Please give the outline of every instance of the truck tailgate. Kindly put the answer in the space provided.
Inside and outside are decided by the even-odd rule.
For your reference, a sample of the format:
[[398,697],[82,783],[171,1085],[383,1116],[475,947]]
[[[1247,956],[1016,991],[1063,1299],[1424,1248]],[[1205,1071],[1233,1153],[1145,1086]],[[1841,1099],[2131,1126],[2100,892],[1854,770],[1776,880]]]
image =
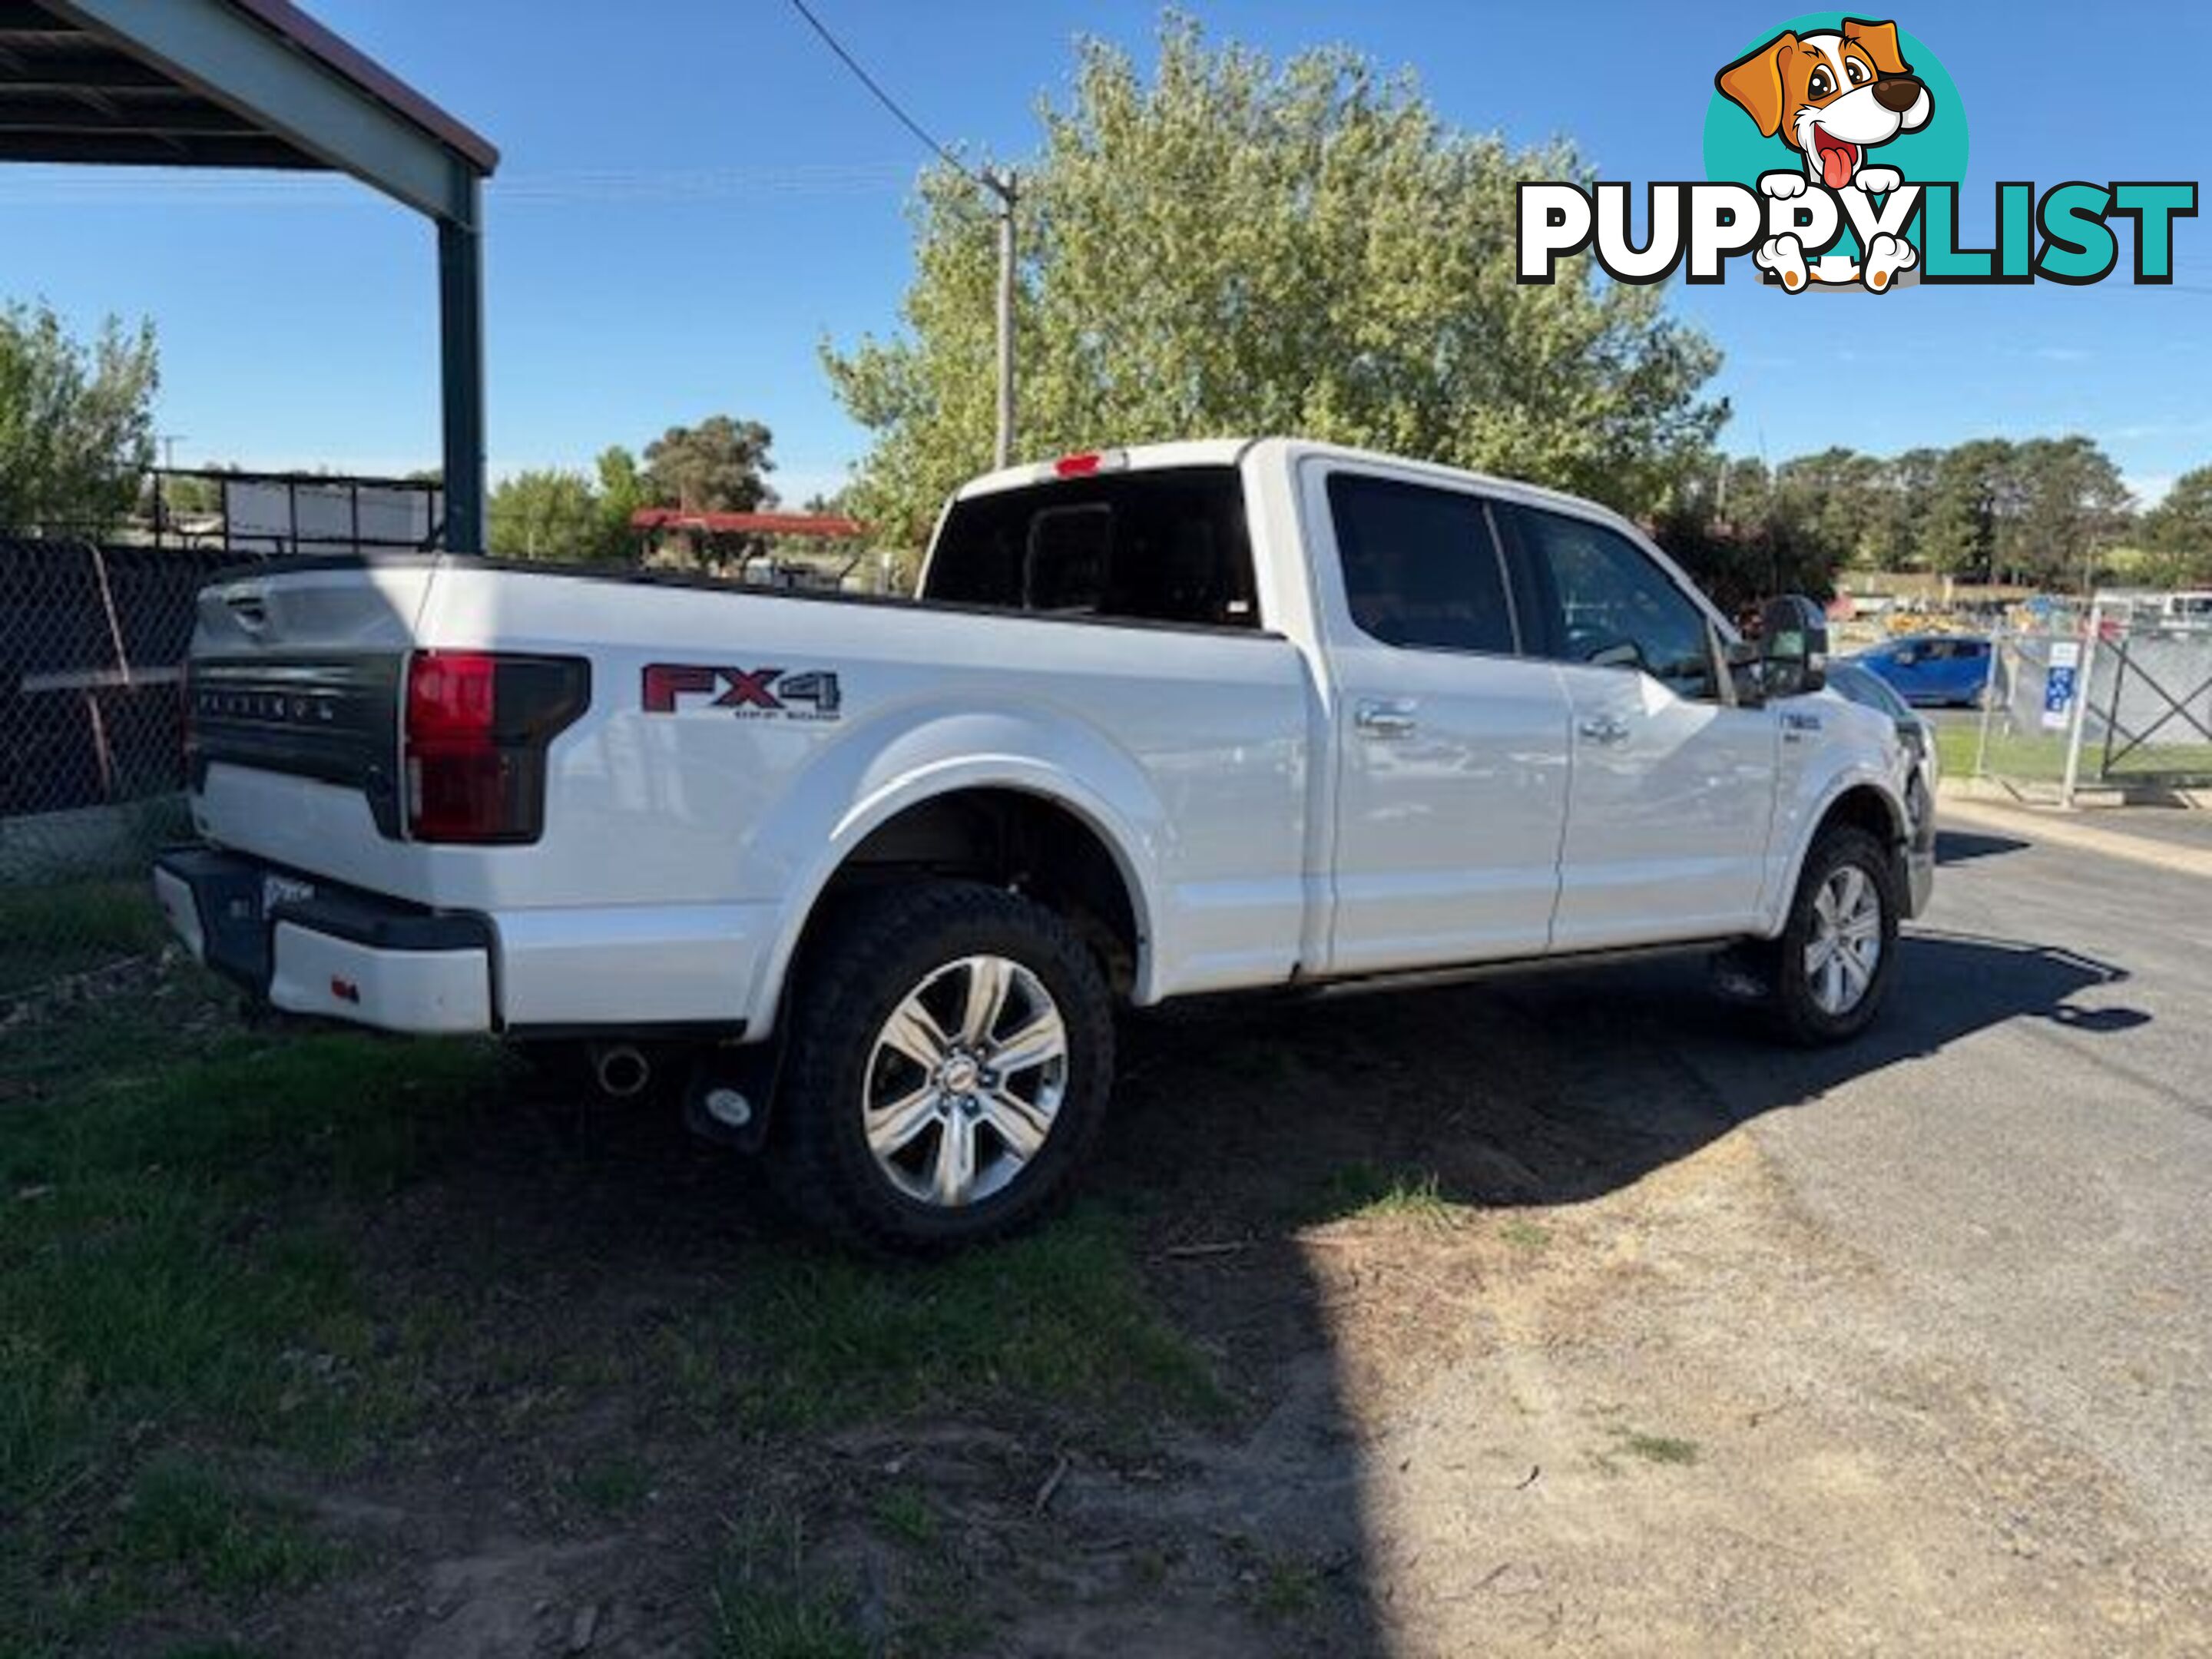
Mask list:
[[201,593],[190,669],[188,767],[196,827],[215,842],[374,890],[410,896],[405,843],[399,840],[398,691],[415,623],[433,583],[437,561],[427,556],[281,561],[214,584]]

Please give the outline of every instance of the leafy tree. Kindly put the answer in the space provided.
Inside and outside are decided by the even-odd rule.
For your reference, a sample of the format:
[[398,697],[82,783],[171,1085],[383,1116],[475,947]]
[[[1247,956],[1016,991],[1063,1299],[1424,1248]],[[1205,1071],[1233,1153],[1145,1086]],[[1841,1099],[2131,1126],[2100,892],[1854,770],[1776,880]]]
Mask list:
[[1881,465],[1875,458],[1839,447],[1783,463],[1775,474],[1778,513],[1831,569],[1860,560],[1869,545],[1878,499]]
[[1936,467],[1933,490],[1922,526],[1919,562],[1931,572],[1995,580],[2001,555],[2000,532],[2009,511],[2013,489],[2011,444],[2003,440],[1975,440],[1948,450]]
[[[1072,101],[1042,110],[1043,151],[1023,173],[1019,226],[1020,453],[1030,455],[1149,440],[1280,431],[1359,443],[1555,483],[1636,508],[1659,505],[1717,430],[1725,408],[1699,397],[1719,358],[1705,337],[1668,316],[1662,289],[1599,281],[1587,256],[1563,262],[1553,286],[1515,283],[1516,181],[1584,173],[1564,143],[1529,151],[1448,127],[1412,83],[1342,48],[1306,52],[1279,65],[1237,45],[1209,47],[1191,20],[1169,13],[1149,83],[1123,52],[1095,40],[1079,43]],[[941,165],[923,173],[916,207],[917,272],[904,302],[905,332],[823,351],[836,395],[874,439],[853,490],[853,507],[889,542],[919,542],[947,492],[992,459],[995,245],[972,180]]]
[[[2025,441],[1975,440],[1946,450],[1921,447],[1885,459],[1838,447],[1784,461],[1770,473],[1757,459],[1707,459],[1693,476],[1711,480],[1687,497],[1692,510],[1671,509],[1655,515],[1664,532],[1681,538],[1678,556],[1711,577],[1715,592],[1758,580],[1760,591],[1826,592],[1839,569],[1850,563],[2067,587],[2094,576],[2102,553],[2120,538],[2128,522],[2126,493],[2117,469],[2094,441],[2074,435]],[[2212,482],[2203,493],[2212,514]]]
[[716,416],[694,428],[674,428],[646,450],[647,465],[624,446],[610,446],[598,455],[591,474],[568,469],[525,471],[496,486],[489,502],[490,551],[501,556],[574,562],[618,562],[635,556],[639,539],[629,521],[639,507],[662,505],[696,511],[747,511],[774,500],[759,476],[770,468],[766,427]]
[[595,540],[595,552],[599,557],[612,560],[628,557],[636,546],[637,534],[629,525],[635,510],[652,504],[650,482],[634,455],[628,448],[616,444],[601,452],[595,463],[598,483],[597,503],[599,522]]
[[599,497],[589,480],[577,471],[555,469],[523,471],[504,480],[493,490],[489,503],[489,551],[502,556],[567,562],[589,561],[601,552],[605,522]]
[[152,325],[143,321],[132,331],[109,317],[89,343],[72,337],[50,307],[13,304],[0,307],[0,523],[15,528],[105,529],[130,512],[137,498],[140,477],[154,461],[153,399],[159,385],[158,356]]
[[1917,565],[1936,480],[1945,452],[1929,447],[1905,451],[1883,463],[1875,488],[1867,546],[1874,567],[1899,570]]
[[2013,459],[2018,517],[2007,544],[2014,576],[2050,587],[2094,586],[2099,554],[2116,540],[2127,521],[2128,495],[2117,466],[2091,439],[2077,434],[2057,439],[2034,439],[2015,446]]
[[2212,465],[2185,472],[2176,480],[2161,502],[2142,517],[2142,539],[2152,559],[2146,573],[2165,586],[2197,585],[2212,580]]
[[644,450],[649,490],[655,502],[693,512],[750,512],[774,502],[775,497],[763,476],[774,467],[768,453],[773,437],[768,427],[756,421],[739,421],[717,414],[692,427],[672,427]]
[[1756,457],[1724,460],[1714,456],[1686,476],[1712,481],[1709,486],[1675,491],[1673,504],[1652,516],[1651,527],[1661,544],[1723,609],[1739,612],[1765,597],[1791,591],[1823,598],[1832,592],[1844,539],[1822,535],[1814,520],[1820,493],[1813,488],[1824,467],[1789,462],[1771,473]]
[[207,471],[166,477],[161,479],[161,498],[163,507],[171,515],[220,514],[223,506],[223,491],[221,478],[209,475],[224,469],[210,468]]

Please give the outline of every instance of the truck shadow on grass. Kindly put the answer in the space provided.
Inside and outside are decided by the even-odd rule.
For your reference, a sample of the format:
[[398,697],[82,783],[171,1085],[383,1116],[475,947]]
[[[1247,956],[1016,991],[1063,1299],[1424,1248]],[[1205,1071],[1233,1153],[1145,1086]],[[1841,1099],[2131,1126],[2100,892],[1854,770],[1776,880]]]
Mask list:
[[2144,1018],[2094,996],[2126,975],[2083,957],[2007,942],[1924,933],[1906,942],[1886,1019],[1850,1048],[1740,1059],[1759,1038],[1683,966],[1578,973],[1515,985],[1203,1007],[1127,1021],[1116,1109],[1075,1212],[1027,1238],[932,1267],[860,1262],[818,1248],[776,1218],[756,1177],[659,1115],[586,1106],[475,1047],[235,1030],[185,982],[58,1027],[9,1032],[0,1050],[0,1520],[25,1543],[0,1576],[0,1646],[158,1653],[221,1634],[243,1651],[507,1655],[554,1650],[820,1655],[1388,1652],[1424,1617],[1395,1592],[1368,1511],[1377,1389],[1454,1334],[1456,1310],[1556,1243],[1554,1211],[1629,1185],[1758,1116],[2011,1019],[2051,1020],[2094,1036]]

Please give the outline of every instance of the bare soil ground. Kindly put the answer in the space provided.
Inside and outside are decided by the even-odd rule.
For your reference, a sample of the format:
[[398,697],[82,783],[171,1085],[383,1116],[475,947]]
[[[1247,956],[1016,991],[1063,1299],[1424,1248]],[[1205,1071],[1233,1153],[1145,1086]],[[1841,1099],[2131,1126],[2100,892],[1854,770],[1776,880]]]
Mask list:
[[1796,1079],[1759,1098],[1721,1101],[1675,1052],[1684,1020],[1725,1025],[1690,975],[1655,1002],[1608,981],[1214,1009],[1133,1023],[1105,1154],[1074,1214],[1032,1239],[940,1268],[855,1265],[790,1232],[744,1170],[661,1117],[587,1107],[481,1052],[240,1030],[174,973],[0,1032],[0,1517],[15,1543],[0,1577],[0,1653],[409,1655],[1235,1655],[1610,1651],[2067,1653],[2212,1651],[2212,1557],[1906,1315],[1883,1267],[1822,1229],[1745,1125],[1771,1107],[1820,1103]]

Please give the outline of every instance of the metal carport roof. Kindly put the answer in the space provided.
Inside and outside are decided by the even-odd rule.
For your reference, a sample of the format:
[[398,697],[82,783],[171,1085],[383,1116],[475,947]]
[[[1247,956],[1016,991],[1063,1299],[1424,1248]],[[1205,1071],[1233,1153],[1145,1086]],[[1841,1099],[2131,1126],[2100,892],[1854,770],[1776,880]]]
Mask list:
[[438,228],[447,547],[481,548],[484,489],[481,263],[481,183],[500,160],[494,146],[285,0],[0,0],[0,161],[345,172],[433,219]]

